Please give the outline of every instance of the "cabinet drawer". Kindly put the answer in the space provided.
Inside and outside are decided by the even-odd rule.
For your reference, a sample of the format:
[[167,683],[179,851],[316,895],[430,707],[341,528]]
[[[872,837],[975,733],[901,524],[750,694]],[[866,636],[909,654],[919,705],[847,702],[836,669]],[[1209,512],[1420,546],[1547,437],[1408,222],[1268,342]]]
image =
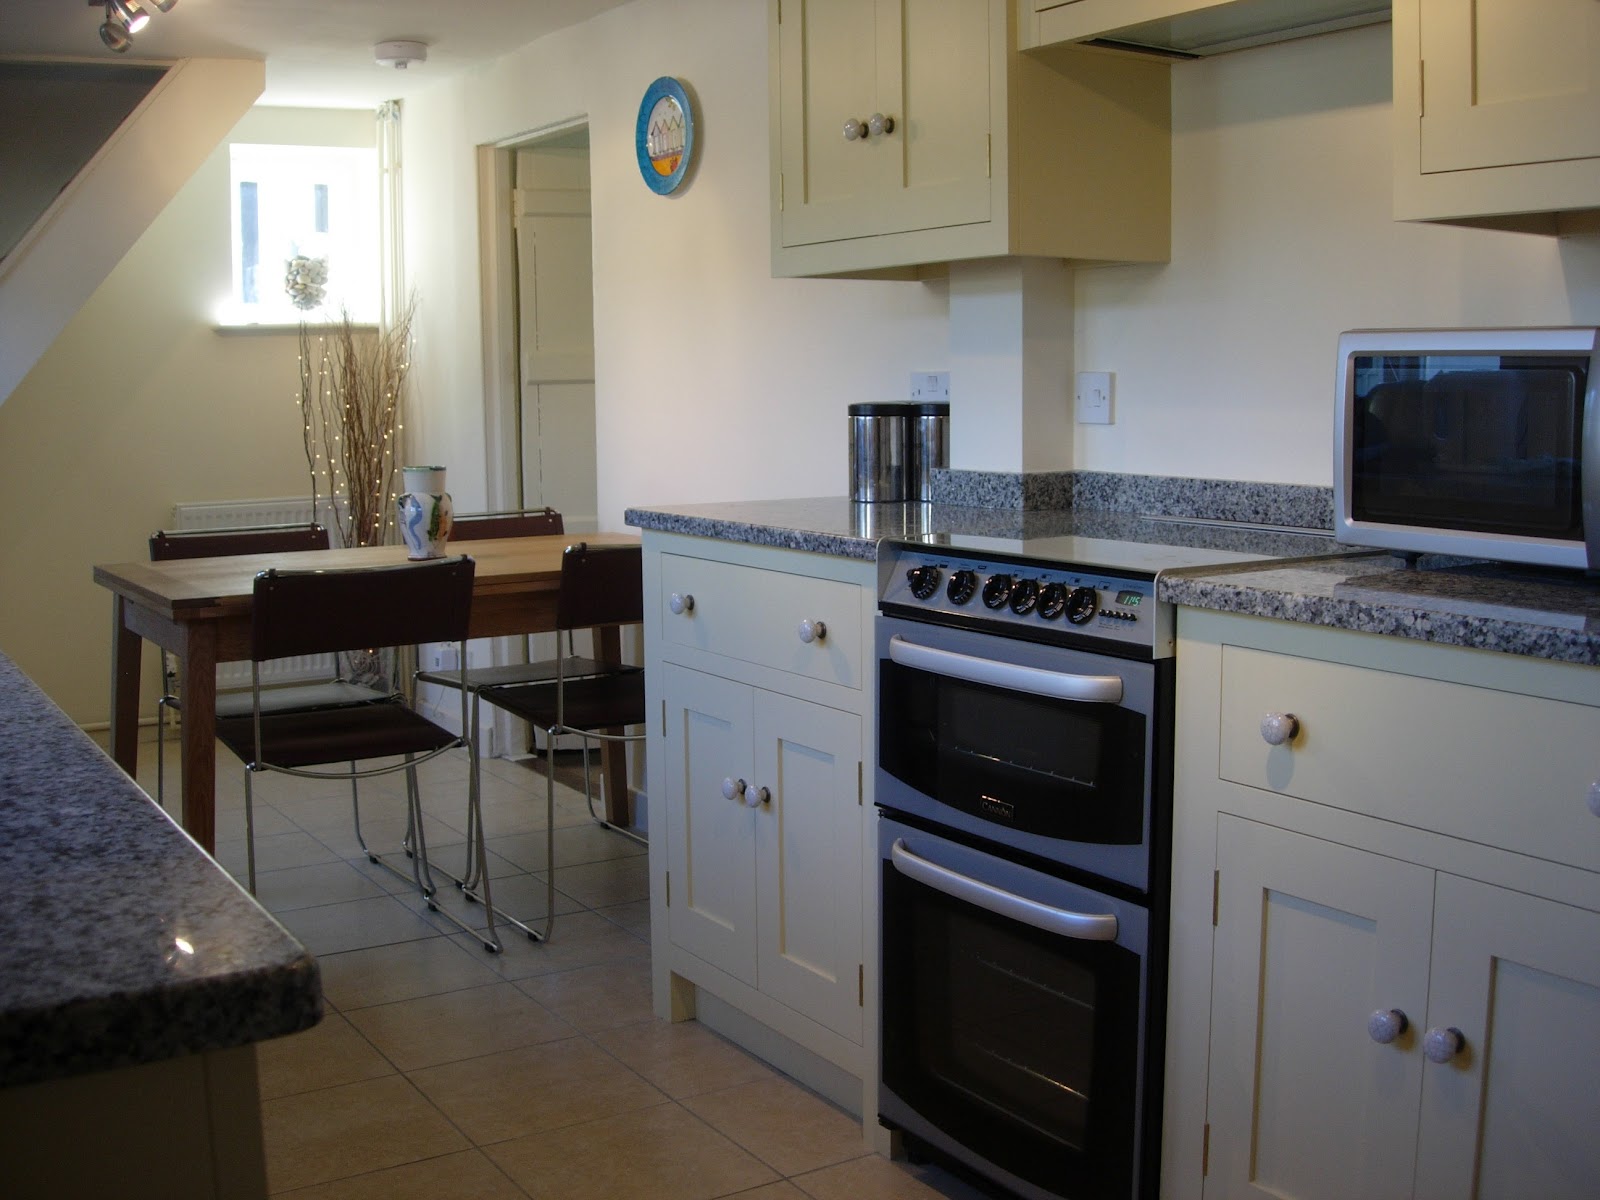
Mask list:
[[[661,627],[665,643],[705,651],[857,689],[862,686],[863,639],[861,588],[855,584],[672,554],[661,555]],[[807,621],[824,627],[822,636],[803,641],[800,626]],[[673,612],[673,597],[680,597],[682,612]]]
[[[1600,776],[1600,708],[1225,645],[1222,654],[1219,776],[1230,781],[1591,870],[1600,869],[1600,819],[1589,810],[1589,791]],[[1264,740],[1260,722],[1266,713],[1293,713],[1300,727],[1292,741],[1274,747]]]

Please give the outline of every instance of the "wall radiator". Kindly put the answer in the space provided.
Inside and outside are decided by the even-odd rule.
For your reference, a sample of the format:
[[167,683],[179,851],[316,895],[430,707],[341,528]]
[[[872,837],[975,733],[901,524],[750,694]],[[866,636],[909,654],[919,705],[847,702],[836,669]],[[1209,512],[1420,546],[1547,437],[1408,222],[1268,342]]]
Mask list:
[[[181,503],[174,506],[172,528],[179,530],[220,530],[263,525],[305,523],[311,520],[312,503],[309,497],[272,498],[206,503]],[[264,685],[278,685],[330,678],[334,669],[334,657],[330,654],[284,659],[262,664],[261,678]],[[251,683],[250,662],[220,663],[217,669],[217,688],[221,689],[248,688]],[[331,522],[324,520],[336,542],[338,532]]]

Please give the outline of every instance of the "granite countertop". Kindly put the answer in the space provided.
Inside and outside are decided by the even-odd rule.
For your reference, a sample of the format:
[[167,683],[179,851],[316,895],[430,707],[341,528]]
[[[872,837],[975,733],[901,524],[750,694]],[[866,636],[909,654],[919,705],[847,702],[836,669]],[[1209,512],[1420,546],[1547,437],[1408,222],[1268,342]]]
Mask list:
[[6,657],[0,654],[0,875],[12,881],[11,902],[0,908],[0,1086],[13,1086],[236,1046],[308,1029],[322,1017],[319,967],[308,952],[224,872]]
[[1158,597],[1177,604],[1588,665],[1600,665],[1600,582],[1579,572],[1424,557],[1414,566],[1389,553],[1377,552],[1335,559],[1250,565],[1175,573],[1162,577]]
[[1196,546],[1260,554],[1272,562],[1175,570],[1160,575],[1158,597],[1172,603],[1590,665],[1600,665],[1600,581],[1577,573],[1424,556],[1414,568],[1392,554],[1336,545],[1327,535],[1303,530],[1272,530],[1194,520],[1172,520],[1087,508],[1035,510],[942,504],[856,504],[842,497],[629,508],[624,521],[637,528],[871,560],[879,538],[936,541],[942,538],[1029,539],[1069,536]]

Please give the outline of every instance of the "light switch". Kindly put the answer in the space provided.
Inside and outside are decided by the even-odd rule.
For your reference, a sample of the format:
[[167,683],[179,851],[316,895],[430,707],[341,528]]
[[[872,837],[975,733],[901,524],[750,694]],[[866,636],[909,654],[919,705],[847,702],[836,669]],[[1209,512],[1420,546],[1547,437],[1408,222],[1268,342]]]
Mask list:
[[1113,424],[1112,399],[1113,374],[1109,372],[1085,372],[1077,372],[1076,383],[1075,414],[1078,423]]

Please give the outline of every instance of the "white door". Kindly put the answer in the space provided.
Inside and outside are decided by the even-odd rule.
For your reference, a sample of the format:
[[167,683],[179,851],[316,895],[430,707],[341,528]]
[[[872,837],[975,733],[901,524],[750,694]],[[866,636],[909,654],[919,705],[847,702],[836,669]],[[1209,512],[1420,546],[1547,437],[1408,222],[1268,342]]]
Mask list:
[[[1319,1200],[1377,1200],[1411,1195],[1422,1060],[1416,1049],[1426,1005],[1434,873],[1426,868],[1223,814],[1218,820],[1218,919],[1213,962],[1213,1005],[1208,1112],[1211,1140],[1205,1196]],[[1392,1043],[1378,1044],[1368,1034],[1371,1013],[1393,1010],[1405,1012],[1411,1029]]]
[[1451,1062],[1424,1064],[1416,1196],[1425,1200],[1521,1200],[1593,1200],[1600,1188],[1600,914],[1446,874],[1439,875],[1427,1026],[1460,1030],[1465,1045]]
[[670,941],[754,988],[757,983],[756,868],[752,826],[758,814],[746,805],[737,784],[752,781],[752,688],[679,666],[664,664],[661,668],[661,694],[665,702],[665,832],[669,874],[668,921]]
[[759,927],[759,977],[761,991],[855,1042],[862,1041],[863,879],[864,812],[862,794],[861,720],[858,715],[758,690],[754,715],[755,773],[752,783],[767,788],[771,798],[757,809],[755,824]]

